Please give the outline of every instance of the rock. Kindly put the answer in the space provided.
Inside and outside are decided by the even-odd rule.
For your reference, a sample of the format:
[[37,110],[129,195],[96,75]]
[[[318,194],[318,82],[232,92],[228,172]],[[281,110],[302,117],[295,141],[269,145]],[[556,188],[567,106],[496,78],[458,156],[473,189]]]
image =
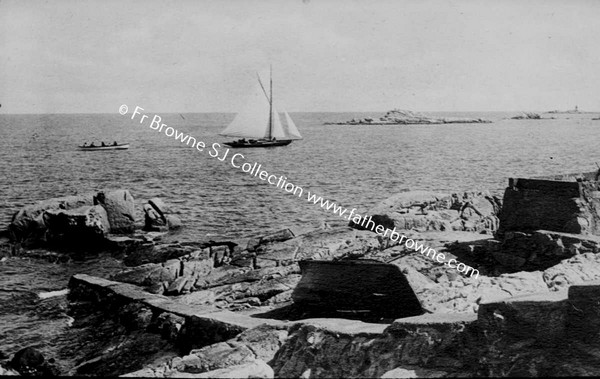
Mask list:
[[190,277],[195,279],[206,276],[212,271],[213,267],[213,261],[209,259],[193,259],[195,260],[184,261],[182,262],[183,268],[182,275]]
[[[549,291],[541,271],[503,274],[497,277],[490,277],[479,274],[478,278],[463,275],[450,268],[433,264],[429,258],[419,254],[412,254],[400,258],[390,263],[400,267],[424,309],[437,313],[477,312],[478,307],[481,302],[497,300],[512,296],[531,294]],[[449,275],[455,275],[453,279],[449,279]]]
[[586,253],[598,253],[600,250],[600,237],[592,235],[586,235],[556,232],[543,230],[539,230],[530,234],[521,232],[507,231],[503,234],[502,249],[492,254],[498,262],[508,267],[526,270],[539,269],[544,270],[557,264],[567,258]]
[[260,240],[259,244],[263,244],[275,242],[280,242],[285,241],[291,239],[295,237],[294,233],[289,229],[282,229],[282,230],[269,234],[260,238]]
[[226,342],[221,342],[203,348],[198,350],[192,350],[188,356],[184,356],[181,360],[173,363],[173,368],[180,372],[199,373],[247,363],[254,361],[254,353],[247,347],[242,345],[233,347]]
[[116,236],[110,235],[106,237],[107,248],[108,247],[113,250],[124,252],[130,251],[136,249],[145,243],[143,239],[127,237],[128,236]]
[[182,227],[182,223],[179,217],[168,213],[172,212],[160,198],[154,198],[149,200],[147,204],[145,204],[143,208],[145,215],[145,219],[144,230],[149,231],[159,231],[176,230]]
[[274,378],[274,374],[273,369],[262,360],[255,359],[255,360],[244,364],[238,365],[194,375],[193,378],[266,378]]
[[134,199],[128,190],[116,190],[108,192],[99,192],[94,199],[94,204],[100,204],[106,211],[110,225],[110,229],[111,233],[132,233],[135,228],[135,203]]
[[491,121],[479,118],[449,117],[442,118],[429,116],[420,113],[407,110],[394,109],[389,111],[382,117],[375,118],[369,117],[361,119],[354,119],[344,122],[326,122],[325,125],[333,124],[342,125],[399,125],[422,124],[439,124],[462,123],[490,123]]
[[597,346],[600,341],[600,334],[599,330],[600,324],[600,281],[595,281],[580,285],[574,285],[569,288],[568,292],[569,304],[569,335],[574,337],[581,341],[587,342]]
[[173,215],[169,215],[166,217],[167,221],[167,226],[169,230],[174,230],[178,229],[182,227],[182,222],[179,218],[179,217]]
[[538,344],[544,344],[552,346],[564,340],[566,332],[568,310],[570,309],[566,291],[559,292],[545,292],[538,294],[519,296],[488,302],[482,302],[479,307],[477,324],[490,338],[492,333],[497,338],[501,336],[515,340],[535,339]]
[[179,276],[182,270],[182,263],[180,260],[176,259],[171,259],[163,263],[163,268],[169,272],[171,277],[173,277],[173,280]]
[[42,216],[45,210],[68,210],[93,205],[93,194],[85,194],[79,195],[62,197],[50,199],[38,202],[32,205],[26,206],[13,215],[12,220],[8,228],[10,233],[11,240],[21,242],[25,241],[33,243],[42,238],[46,228]]
[[566,289],[570,286],[581,284],[588,282],[600,280],[600,254],[586,253],[567,259],[543,272],[543,278],[550,290],[555,291]]
[[182,246],[178,244],[159,244],[155,245],[151,243],[147,243],[139,246],[131,251],[130,250],[124,259],[124,263],[129,266],[135,266],[147,263],[159,263],[167,261],[167,260],[182,257],[190,254],[197,250],[197,248],[190,246]]
[[259,245],[260,247],[261,239],[262,238],[252,238],[248,240],[246,248],[249,252],[254,252]]
[[493,232],[498,228],[498,220],[497,215],[500,209],[499,201],[486,192],[471,192],[448,194],[435,193],[427,191],[410,191],[396,194],[381,202],[367,212],[369,218],[354,219],[350,222],[350,226],[359,229],[375,230],[376,225],[380,225],[387,229],[428,231],[429,230],[443,231],[452,230],[480,232],[484,231]]
[[[435,315],[430,314],[396,320],[390,326],[342,319],[313,319],[300,322],[290,328],[289,335],[270,363],[277,377],[361,377],[376,378],[397,367],[413,366],[451,372],[455,372],[470,362],[469,349],[477,349],[472,346],[476,330],[474,326],[477,316],[473,314]],[[458,358],[465,355],[464,363]]]
[[539,114],[532,112],[522,112],[522,114],[515,116],[511,117],[511,119],[521,120],[524,119],[533,119],[537,120],[541,119],[541,116]]
[[381,378],[386,378],[390,379],[395,378],[437,378],[446,377],[448,374],[448,372],[430,369],[416,368],[410,368],[398,367],[394,369],[389,371],[388,371],[381,376]]
[[125,374],[119,376],[121,377],[144,378],[162,378],[167,377],[170,371],[167,367],[161,366],[156,368],[152,367],[148,367],[137,371]]
[[199,290],[201,291],[196,291],[189,293],[191,294],[184,295],[178,298],[178,302],[179,301],[185,304],[192,305],[210,305],[214,304],[216,297],[215,293],[210,290]]
[[145,215],[144,228],[145,231],[161,231],[166,225],[166,218],[162,216],[149,204],[146,204],[142,207]]
[[5,376],[20,376],[20,373],[12,369],[3,367],[0,363],[0,376],[4,377]]
[[184,277],[182,276],[177,278],[171,283],[167,289],[166,293],[169,295],[177,295],[181,293],[188,280],[192,280],[188,277]]
[[282,278],[277,278],[273,280],[261,281],[252,284],[244,291],[244,296],[257,298],[261,301],[265,301],[270,298],[291,290],[295,288],[301,279],[301,275],[296,275],[292,274]]
[[226,245],[218,245],[210,247],[210,255],[213,260],[213,266],[218,267],[229,263],[231,259],[230,256],[230,248]]
[[152,329],[157,330],[161,335],[164,338],[171,341],[175,341],[179,337],[179,332],[185,322],[185,318],[168,312],[162,312],[156,319],[152,324]]
[[161,199],[157,197],[149,200],[148,199],[148,204],[152,206],[152,207],[157,213],[163,217],[165,217],[170,211],[169,207],[164,203],[162,199]]
[[194,286],[196,289],[201,290],[210,288],[215,287],[221,285],[227,281],[227,280],[237,276],[247,271],[246,270],[233,266],[223,266],[216,269],[214,269],[207,275],[203,277],[198,278]]
[[269,362],[274,358],[276,354],[287,339],[288,335],[288,327],[272,326],[265,324],[244,331],[234,338],[227,342],[232,346],[246,346],[252,351],[256,358]]
[[119,309],[118,316],[121,324],[131,331],[134,330],[143,330],[147,328],[151,323],[153,317],[153,313],[151,309],[139,303],[129,303]]
[[49,241],[73,244],[89,244],[96,241],[101,241],[110,230],[110,226],[107,214],[103,207],[98,205],[94,206],[85,206],[78,208],[67,210],[46,210],[43,214],[44,223],[48,230],[47,237]]
[[58,375],[58,369],[52,364],[53,359],[46,361],[44,357],[40,351],[32,347],[28,347],[18,351],[14,356],[10,363],[11,367],[18,371],[21,375],[28,376],[53,376]]
[[[237,336],[224,342],[217,343],[191,351],[189,355],[173,359],[169,365],[174,371],[169,375],[174,377],[191,375],[195,377],[202,373],[220,376],[219,372],[231,372],[227,370],[242,366],[246,366],[249,371],[245,372],[241,377],[262,377],[259,372],[254,371],[248,364],[254,364],[259,360],[263,362],[272,360],[285,341],[288,335],[287,328],[280,326],[271,326],[264,324],[244,331]],[[272,371],[267,370],[272,378]]]
[[164,269],[161,265],[153,263],[141,265],[133,268],[122,271],[111,276],[111,280],[127,283],[134,284],[140,286],[152,286],[158,282],[162,283],[163,279],[158,275],[153,275],[154,280],[150,278],[151,274],[158,271],[162,271]]

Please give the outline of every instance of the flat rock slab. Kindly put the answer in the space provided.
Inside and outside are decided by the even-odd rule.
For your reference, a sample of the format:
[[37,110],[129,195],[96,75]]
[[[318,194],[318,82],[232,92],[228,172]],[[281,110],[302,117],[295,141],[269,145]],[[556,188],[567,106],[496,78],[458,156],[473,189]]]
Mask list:
[[400,327],[425,326],[435,326],[452,324],[453,325],[474,323],[477,319],[477,315],[473,313],[437,313],[435,314],[427,314],[404,318],[395,320],[389,327],[390,330]]
[[382,335],[385,330],[388,326],[388,324],[379,324],[362,322],[362,321],[337,318],[310,318],[290,323],[293,325],[311,325],[328,331],[334,333],[342,334],[348,336],[368,335],[374,337],[378,335]]

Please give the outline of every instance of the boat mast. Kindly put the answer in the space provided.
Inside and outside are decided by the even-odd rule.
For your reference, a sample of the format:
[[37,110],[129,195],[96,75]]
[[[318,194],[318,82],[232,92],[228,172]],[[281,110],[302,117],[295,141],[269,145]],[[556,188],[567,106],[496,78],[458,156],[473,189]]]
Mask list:
[[272,138],[272,133],[273,113],[273,94],[272,73],[272,64],[270,67],[270,94],[269,101],[270,105],[269,124],[269,131],[268,136],[270,141]]

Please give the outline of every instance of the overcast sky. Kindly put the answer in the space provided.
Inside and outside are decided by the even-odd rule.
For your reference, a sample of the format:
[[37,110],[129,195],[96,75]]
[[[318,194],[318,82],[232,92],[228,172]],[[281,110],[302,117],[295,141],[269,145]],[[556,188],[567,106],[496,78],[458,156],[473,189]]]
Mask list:
[[171,1],[146,0],[142,1],[0,1],[0,100],[2,113],[56,113],[117,112],[119,104],[138,105],[155,112],[236,112],[254,84],[255,72],[273,65],[275,95],[292,111],[385,111],[396,107],[419,111],[469,111],[570,109],[577,104],[581,110],[600,110],[600,1],[351,1],[347,0]]

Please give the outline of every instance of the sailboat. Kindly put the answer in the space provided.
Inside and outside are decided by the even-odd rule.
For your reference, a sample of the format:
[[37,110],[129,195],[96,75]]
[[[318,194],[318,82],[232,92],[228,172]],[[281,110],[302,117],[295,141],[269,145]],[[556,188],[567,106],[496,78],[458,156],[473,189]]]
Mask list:
[[272,147],[289,145],[294,140],[303,139],[293,121],[287,112],[283,110],[285,125],[282,121],[279,113],[275,107],[273,101],[273,90],[272,71],[271,69],[269,88],[268,94],[258,74],[257,75],[257,84],[248,101],[245,107],[235,118],[230,125],[221,132],[220,135],[234,137],[241,137],[241,139],[230,142],[225,142],[226,145],[236,148],[265,147]]

